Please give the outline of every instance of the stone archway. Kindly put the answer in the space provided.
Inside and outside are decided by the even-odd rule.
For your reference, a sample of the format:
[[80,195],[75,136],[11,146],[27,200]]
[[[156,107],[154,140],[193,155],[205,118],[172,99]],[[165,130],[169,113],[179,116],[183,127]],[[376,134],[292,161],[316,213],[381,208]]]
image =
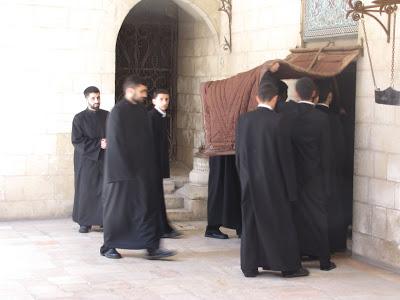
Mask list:
[[[208,175],[208,159],[197,156],[198,149],[204,144],[204,136],[201,101],[200,96],[200,83],[206,81],[219,78],[220,68],[220,58],[223,54],[220,39],[220,14],[218,10],[220,2],[216,0],[169,0],[179,8],[179,25],[177,69],[177,115],[176,120],[177,160],[184,163],[191,171],[189,177],[189,183],[180,190],[181,194],[185,200],[185,209],[191,211],[194,218],[205,218]],[[106,1],[108,15],[106,20],[98,29],[107,34],[100,34],[101,38],[99,43],[104,52],[103,59],[107,65],[115,64],[115,47],[121,26],[131,10],[142,1],[134,0],[119,0],[115,1]]]
[[[218,10],[220,3],[216,0],[168,0],[179,6],[179,47],[178,51],[177,106],[177,159],[185,163],[189,168],[193,168],[193,159],[194,155],[203,143],[204,138],[200,96],[199,92],[200,82],[218,78],[219,68],[219,57],[222,53],[219,40],[220,14]],[[119,0],[106,2],[109,19],[100,26],[101,32],[106,32],[107,36],[101,34],[100,48],[105,50],[104,57],[107,65],[115,64],[115,46],[120,28],[130,11],[141,1],[135,0]]]

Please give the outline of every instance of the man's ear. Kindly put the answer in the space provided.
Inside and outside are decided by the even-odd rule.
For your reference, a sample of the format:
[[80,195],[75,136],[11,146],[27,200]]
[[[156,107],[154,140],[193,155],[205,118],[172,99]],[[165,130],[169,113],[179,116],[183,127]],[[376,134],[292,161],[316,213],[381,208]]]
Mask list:
[[155,105],[156,105],[155,100],[156,99],[152,99],[152,104]]

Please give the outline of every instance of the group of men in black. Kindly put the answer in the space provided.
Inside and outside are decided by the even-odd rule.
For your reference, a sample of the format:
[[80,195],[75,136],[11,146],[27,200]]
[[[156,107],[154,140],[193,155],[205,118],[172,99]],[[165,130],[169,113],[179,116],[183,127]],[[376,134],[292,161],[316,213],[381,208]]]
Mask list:
[[[210,157],[208,220],[205,236],[210,238],[227,239],[228,235],[220,231],[220,226],[235,229],[241,240],[241,267],[245,277],[256,277],[261,267],[265,270],[280,271],[283,277],[309,276],[309,271],[302,267],[302,258],[319,260],[321,270],[329,271],[337,267],[331,260],[331,252],[346,250],[347,225],[344,216],[344,206],[341,191],[341,143],[337,142],[340,138],[338,118],[329,108],[333,98],[332,87],[330,81],[322,81],[317,84],[309,78],[300,78],[296,84],[296,92],[300,101],[287,100],[287,85],[282,81],[275,79],[271,73],[266,73],[261,80],[257,97],[258,109],[240,116],[236,130],[236,155]],[[163,259],[177,253],[160,248],[160,238],[175,238],[182,235],[170,226],[166,214],[163,186],[163,178],[169,178],[169,163],[166,117],[169,99],[168,91],[162,90],[155,91],[153,103],[156,107],[148,113],[143,103],[147,96],[147,88],[144,80],[130,75],[124,82],[124,99],[118,102],[110,113],[100,109],[100,91],[94,87],[87,88],[84,93],[88,103],[88,108],[74,117],[72,132],[72,142],[74,146],[75,194],[73,220],[80,225],[79,232],[88,233],[93,225],[104,226],[104,243],[100,250],[101,255],[110,258],[122,258],[117,249],[147,249],[147,259]]]
[[160,238],[177,238],[182,234],[172,228],[167,219],[163,186],[163,179],[169,176],[169,162],[166,112],[169,102],[169,92],[165,90],[156,90],[153,99],[154,109],[148,112],[144,104],[148,92],[145,81],[134,76],[129,76],[124,83],[124,99],[118,102],[110,113],[100,108],[100,90],[95,87],[90,87],[83,91],[88,105],[87,109],[76,115],[73,121],[72,134],[72,142],[74,146],[75,192],[73,220],[80,225],[79,233],[88,233],[93,225],[100,225],[104,232],[104,243],[100,250],[101,255],[114,259],[121,258],[121,254],[115,249],[147,249],[146,258],[151,259],[161,259],[175,255],[174,251],[165,250],[160,247]]
[[331,253],[346,250],[348,220],[345,219],[347,202],[344,192],[345,147],[344,134],[339,114],[331,108],[334,97],[332,81],[327,79],[315,82],[309,78],[302,78],[297,81],[295,86],[298,102],[287,98],[288,86],[283,81],[275,79],[272,73],[267,72],[261,80],[257,98],[258,104],[257,109],[241,116],[236,129],[236,154],[229,156],[218,156],[210,158],[210,167],[208,209],[208,224],[205,236],[227,240],[228,236],[219,230],[221,226],[236,230],[241,240],[241,267],[245,277],[253,277],[259,275],[259,267],[265,270],[280,271],[284,277],[309,276],[309,271],[302,267],[302,261],[319,260],[320,269],[326,272],[337,267],[331,260]]

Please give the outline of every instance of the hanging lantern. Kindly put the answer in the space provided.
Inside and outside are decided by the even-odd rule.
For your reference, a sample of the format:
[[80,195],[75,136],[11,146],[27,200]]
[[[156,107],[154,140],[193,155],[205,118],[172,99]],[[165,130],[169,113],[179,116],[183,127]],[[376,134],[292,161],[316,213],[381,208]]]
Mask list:
[[[396,31],[396,16],[400,0],[373,0],[371,5],[364,5],[362,1],[357,1],[349,0],[348,4],[350,8],[347,14],[348,18],[351,14],[353,21],[361,21],[370,66],[375,88],[375,102],[379,104],[392,105],[396,105],[400,106],[400,91],[398,91],[394,88],[395,68],[395,59],[396,49],[395,45]],[[367,15],[377,21],[387,35],[387,43],[392,43],[392,47],[390,77],[390,85],[386,90],[381,90],[377,85],[373,66],[365,23],[365,18]],[[386,25],[374,14],[386,15],[387,21]]]

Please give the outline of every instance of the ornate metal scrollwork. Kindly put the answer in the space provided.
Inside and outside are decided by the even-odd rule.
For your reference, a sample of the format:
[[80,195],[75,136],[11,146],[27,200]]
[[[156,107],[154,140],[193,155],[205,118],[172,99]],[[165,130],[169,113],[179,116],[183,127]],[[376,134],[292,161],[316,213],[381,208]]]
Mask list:
[[225,35],[224,40],[223,49],[226,51],[232,52],[232,0],[221,0],[221,6],[219,9],[220,12],[223,12],[227,14],[229,23],[229,41]]
[[[350,15],[354,21],[360,21],[366,15],[370,16],[378,22],[385,32],[387,36],[387,42],[390,42],[392,18],[392,14],[397,11],[397,5],[400,4],[400,0],[378,0],[372,1],[372,5],[364,5],[363,1],[358,0],[353,3],[353,0],[348,0],[349,9],[347,13],[347,19]],[[381,16],[383,13],[387,14],[387,25],[384,24],[379,18],[374,15],[374,13],[379,13]]]

